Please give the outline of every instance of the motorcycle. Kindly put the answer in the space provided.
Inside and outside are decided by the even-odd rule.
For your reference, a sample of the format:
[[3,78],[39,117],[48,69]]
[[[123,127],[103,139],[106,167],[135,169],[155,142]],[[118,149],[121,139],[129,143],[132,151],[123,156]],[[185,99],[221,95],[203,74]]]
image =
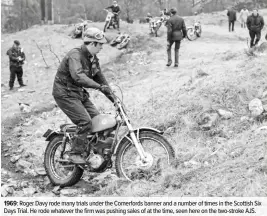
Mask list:
[[115,39],[111,41],[110,45],[112,46],[116,46],[117,44],[117,48],[120,49],[121,49],[127,46],[130,40],[130,36],[128,34],[124,33],[125,34],[119,34]]
[[152,35],[155,35],[155,37],[158,37],[158,34],[157,33],[162,24],[164,18],[162,17],[154,17],[156,18],[152,18],[149,20],[149,24],[150,32]]
[[104,10],[108,12],[107,17],[106,15],[105,25],[103,30],[105,33],[106,29],[107,29],[111,26],[113,26],[114,30],[116,28],[116,24],[118,27],[118,23],[115,21],[114,17],[114,13],[109,11],[110,10],[105,9]]
[[88,24],[93,22],[90,20],[86,20],[80,19],[81,22],[75,25],[75,29],[70,33],[70,36],[73,38],[83,38],[83,34],[88,27]]
[[197,39],[197,37],[200,37],[202,32],[201,23],[198,21],[196,21],[193,26],[188,27],[187,30],[187,36],[188,40],[192,41]]
[[[59,185],[62,187],[71,186],[77,183],[83,175],[84,169],[91,172],[102,173],[113,166],[113,160],[115,160],[115,167],[118,177],[124,178],[130,181],[138,179],[145,179],[150,181],[152,177],[157,177],[161,175],[163,170],[170,166],[171,162],[175,159],[175,154],[172,146],[163,135],[163,132],[153,128],[146,127],[142,127],[134,129],[130,121],[123,103],[113,92],[112,95],[117,98],[114,103],[116,110],[116,115],[100,114],[92,119],[92,133],[87,136],[87,148],[83,155],[86,160],[86,165],[78,165],[71,163],[68,157],[76,130],[76,125],[70,124],[61,125],[59,130],[55,131],[48,129],[44,135],[43,135],[49,143],[46,148],[44,158],[44,164],[46,172],[51,182],[55,185]],[[118,140],[118,133],[120,128],[125,126],[127,128],[126,133]],[[115,155],[115,159],[111,158]]]

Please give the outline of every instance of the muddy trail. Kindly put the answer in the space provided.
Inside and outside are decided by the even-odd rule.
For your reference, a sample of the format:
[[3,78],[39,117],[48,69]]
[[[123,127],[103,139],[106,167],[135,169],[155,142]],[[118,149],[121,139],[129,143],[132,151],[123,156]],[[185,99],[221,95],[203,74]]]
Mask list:
[[[180,68],[166,67],[166,28],[161,27],[158,39],[148,35],[148,25],[122,23],[122,30],[131,34],[132,38],[130,46],[126,50],[120,51],[106,44],[100,57],[102,69],[111,84],[119,85],[122,90],[125,103],[134,126],[150,126],[165,131],[165,135],[175,149],[177,158],[175,166],[165,171],[163,177],[156,182],[137,181],[130,183],[117,177],[113,168],[102,174],[85,173],[81,181],[73,187],[60,189],[51,185],[43,167],[43,157],[46,143],[41,135],[49,128],[56,129],[61,125],[70,121],[56,106],[51,95],[51,89],[58,61],[49,50],[48,41],[61,59],[70,48],[80,44],[81,40],[73,40],[67,37],[70,26],[38,26],[15,34],[2,36],[2,131],[1,154],[3,195],[9,196],[159,196],[266,196],[266,146],[267,126],[265,117],[259,118],[252,117],[248,105],[253,98],[260,98],[266,108],[267,75],[266,52],[250,51],[247,47],[248,31],[237,27],[234,33],[227,32],[227,24],[223,17],[223,13],[208,14],[197,16],[203,24],[203,35],[194,42],[184,40],[180,48]],[[19,91],[9,92],[7,86],[9,74],[5,51],[8,47],[7,42],[18,37],[24,38],[23,46],[27,56],[27,63],[25,67],[25,79],[27,87]],[[92,100],[101,112],[114,112],[113,105],[102,95],[96,91],[90,90]],[[198,123],[206,111],[215,113],[216,121],[209,130],[203,130]],[[32,35],[39,36],[38,42],[50,67],[46,67],[38,49],[34,44]],[[24,114],[17,103],[26,103],[30,104]],[[192,24],[192,17],[186,19],[186,25]],[[114,86],[116,93],[120,96],[120,91]],[[111,31],[110,38],[117,32]],[[261,12],[266,16],[267,10]]]

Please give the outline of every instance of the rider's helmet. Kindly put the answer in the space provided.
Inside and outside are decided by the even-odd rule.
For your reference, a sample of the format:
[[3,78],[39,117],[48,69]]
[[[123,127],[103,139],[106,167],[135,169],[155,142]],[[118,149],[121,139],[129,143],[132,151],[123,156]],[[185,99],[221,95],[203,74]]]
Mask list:
[[147,13],[147,16],[150,17],[152,15],[149,13]]
[[104,32],[100,30],[99,29],[94,27],[92,27],[88,28],[84,33],[84,36],[83,41],[86,42],[94,42],[103,43],[101,44],[107,43],[107,40],[106,40]]

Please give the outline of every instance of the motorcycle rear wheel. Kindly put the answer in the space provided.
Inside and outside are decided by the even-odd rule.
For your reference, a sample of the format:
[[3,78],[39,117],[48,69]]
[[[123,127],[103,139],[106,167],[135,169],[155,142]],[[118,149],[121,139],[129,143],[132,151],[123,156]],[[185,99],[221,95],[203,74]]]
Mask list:
[[197,39],[197,36],[193,28],[189,28],[187,31],[187,36],[188,40],[192,41]]
[[170,144],[164,137],[157,133],[149,131],[139,133],[139,140],[143,147],[147,155],[148,159],[146,163],[142,162],[136,148],[130,140],[126,139],[121,143],[116,154],[115,168],[118,176],[126,179],[132,181],[139,179],[144,179],[148,181],[155,181],[155,177],[157,177],[156,179],[163,173],[161,172],[168,168],[175,158],[175,155],[173,147]]
[[196,37],[201,37],[202,30],[201,26],[199,32],[200,33],[195,34],[198,36]]
[[[64,165],[56,160],[60,159],[60,155],[61,149],[59,149],[63,147],[62,139],[63,141],[63,136],[59,135],[61,136],[55,136],[48,144],[45,152],[44,159],[44,164],[46,172],[50,180],[53,185],[59,185],[63,187],[71,186],[75,184],[79,181],[83,174],[83,169],[82,169],[78,166],[73,164],[68,167],[63,168],[60,166]],[[70,144],[68,141],[66,144],[65,153],[67,151],[66,150],[70,150]]]

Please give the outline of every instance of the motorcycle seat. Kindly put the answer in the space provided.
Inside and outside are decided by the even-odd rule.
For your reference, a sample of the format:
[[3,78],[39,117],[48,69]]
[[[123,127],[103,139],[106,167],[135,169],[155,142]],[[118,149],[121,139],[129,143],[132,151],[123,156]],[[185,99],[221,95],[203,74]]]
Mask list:
[[73,124],[62,124],[64,125],[60,125],[60,129],[61,131],[65,131],[69,133],[73,133],[76,132],[77,126]]

